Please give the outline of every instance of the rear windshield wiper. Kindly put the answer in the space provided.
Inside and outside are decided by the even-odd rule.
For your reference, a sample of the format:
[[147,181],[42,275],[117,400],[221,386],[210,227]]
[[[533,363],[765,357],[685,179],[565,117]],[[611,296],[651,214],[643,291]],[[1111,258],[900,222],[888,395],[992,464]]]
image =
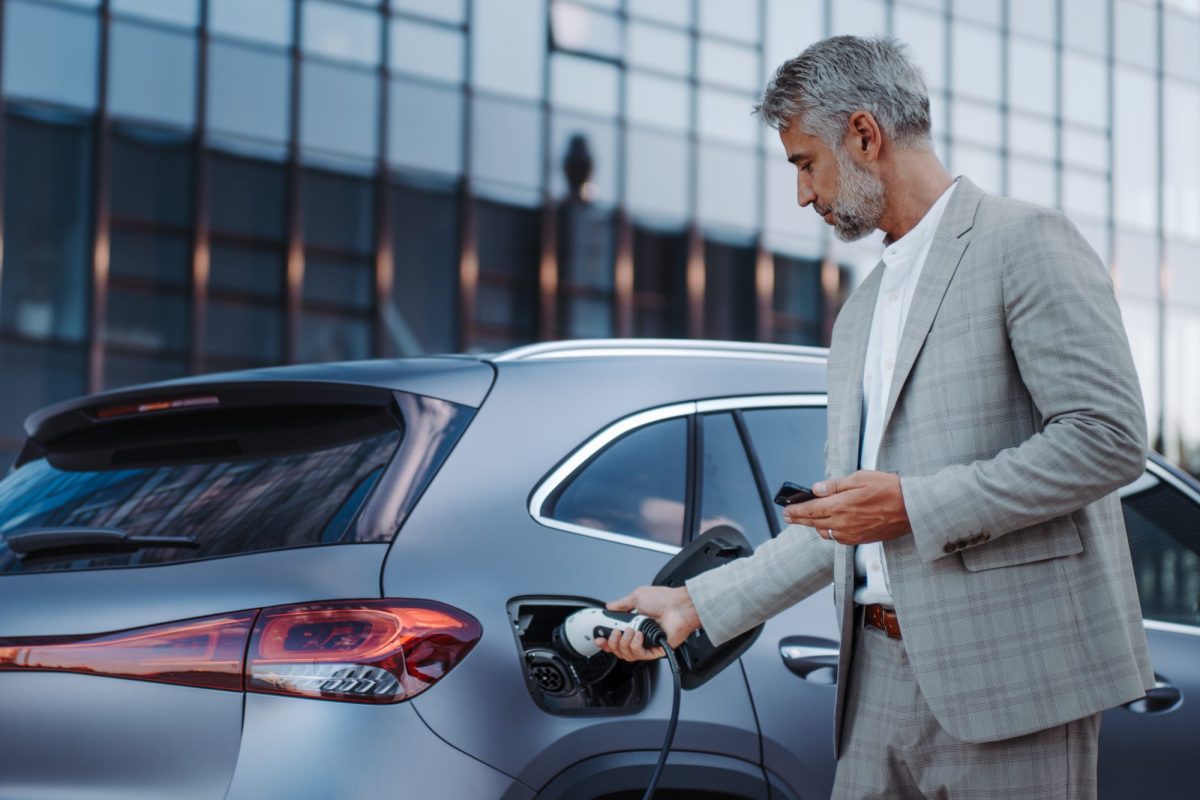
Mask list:
[[33,529],[8,535],[5,539],[7,546],[20,557],[38,556],[55,551],[86,551],[91,552],[107,550],[130,551],[147,548],[192,548],[200,546],[193,536],[168,536],[136,535],[116,528],[90,527],[83,526],[73,527],[68,526]]

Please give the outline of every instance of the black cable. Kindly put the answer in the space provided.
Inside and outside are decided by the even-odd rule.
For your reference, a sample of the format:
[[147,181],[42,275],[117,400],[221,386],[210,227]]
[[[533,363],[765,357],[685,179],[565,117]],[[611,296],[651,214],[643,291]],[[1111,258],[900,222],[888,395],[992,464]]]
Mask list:
[[666,738],[653,774],[642,800],[652,800],[667,759],[675,734],[679,718],[681,695],[681,679],[679,666],[674,652],[667,642],[667,637],[655,623],[647,623],[643,628],[646,643],[661,647],[670,666],[673,682],[673,691],[672,708]]

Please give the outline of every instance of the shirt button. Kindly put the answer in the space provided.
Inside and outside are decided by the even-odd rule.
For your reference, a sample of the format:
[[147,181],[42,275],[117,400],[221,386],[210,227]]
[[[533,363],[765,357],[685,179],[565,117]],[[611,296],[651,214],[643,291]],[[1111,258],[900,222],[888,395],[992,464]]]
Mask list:
[[870,563],[870,571],[876,573],[880,571],[880,567],[879,563]]
[[894,359],[890,358],[885,360],[884,365],[885,369],[890,370],[894,367]]
[[889,301],[894,302],[898,300],[900,295],[898,290],[893,290],[888,293],[888,297]]

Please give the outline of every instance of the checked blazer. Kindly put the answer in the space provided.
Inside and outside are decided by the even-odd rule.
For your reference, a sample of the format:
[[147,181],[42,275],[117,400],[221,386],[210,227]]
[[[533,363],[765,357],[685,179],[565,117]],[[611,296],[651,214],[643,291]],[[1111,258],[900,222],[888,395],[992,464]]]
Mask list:
[[[1141,394],[1108,272],[1074,226],[1059,212],[987,194],[960,177],[931,245],[902,334],[878,457],[878,469],[899,474],[912,534],[884,543],[895,607],[917,683],[936,719],[949,734],[962,741],[981,742],[1010,738],[1064,723],[1141,697],[1153,680],[1117,490],[1140,475],[1145,463],[1146,433]],[[790,526],[753,555],[695,577],[686,583],[708,636],[721,643],[833,582],[842,635],[839,676],[849,676],[854,582],[853,548],[823,540],[810,527]],[[835,323],[828,365],[827,477],[849,475],[859,465],[863,366],[873,311],[883,270],[882,262],[850,297]],[[835,748],[839,741],[846,680],[838,688]]]

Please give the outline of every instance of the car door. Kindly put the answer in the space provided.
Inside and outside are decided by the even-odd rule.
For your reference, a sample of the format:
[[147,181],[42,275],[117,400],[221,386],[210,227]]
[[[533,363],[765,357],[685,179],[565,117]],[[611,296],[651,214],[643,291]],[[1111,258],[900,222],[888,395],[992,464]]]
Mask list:
[[1111,798],[1145,796],[1163,800],[1194,797],[1200,778],[1200,763],[1195,756],[1200,727],[1200,484],[1166,465],[1151,461],[1144,476],[1122,491],[1123,508],[1156,684],[1146,698],[1106,712],[1101,727],[1099,772],[1101,796]]
[[[838,634],[831,587],[807,598],[768,621],[755,646],[741,658],[758,714],[763,743],[763,756],[765,769],[805,797],[830,795],[835,767],[832,732],[837,666]],[[785,480],[808,486],[824,478],[824,444],[826,436],[825,396],[812,395],[793,399],[789,405],[757,407],[744,406],[737,414],[745,431],[766,496],[773,497],[775,489]],[[771,507],[772,527],[776,532],[786,526],[780,507]]]

